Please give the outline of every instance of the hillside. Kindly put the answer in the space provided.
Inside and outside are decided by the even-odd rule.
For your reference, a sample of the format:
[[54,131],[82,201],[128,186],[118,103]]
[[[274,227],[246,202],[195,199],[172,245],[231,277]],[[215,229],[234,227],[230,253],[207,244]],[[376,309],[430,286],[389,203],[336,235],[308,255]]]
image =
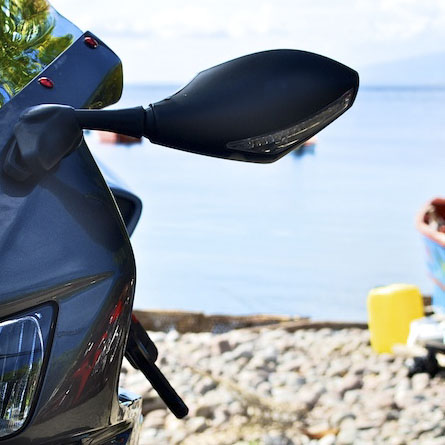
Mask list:
[[425,86],[445,86],[445,52],[440,53],[429,54],[402,60],[393,61],[366,67],[363,67],[360,71],[361,84],[365,86],[370,85]]

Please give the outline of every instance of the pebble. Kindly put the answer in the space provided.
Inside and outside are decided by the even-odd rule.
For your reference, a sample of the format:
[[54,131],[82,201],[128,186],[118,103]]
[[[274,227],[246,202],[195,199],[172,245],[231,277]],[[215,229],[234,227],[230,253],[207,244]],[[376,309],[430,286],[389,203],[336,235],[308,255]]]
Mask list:
[[217,387],[217,385],[214,380],[211,379],[207,377],[202,379],[195,385],[195,390],[198,394],[203,395]]
[[270,434],[263,436],[262,441],[263,445],[291,445],[292,443],[286,436],[278,433],[279,434]]
[[157,363],[171,383],[189,406],[190,414],[186,419],[178,420],[168,410],[141,373],[133,369],[128,362],[124,361],[120,383],[127,389],[143,396],[143,412],[145,416],[140,445],[201,445],[323,445],[380,444],[445,445],[445,375],[432,378],[424,373],[408,378],[405,364],[407,348],[399,348],[400,353],[378,355],[370,348],[368,331],[355,329],[331,330],[302,330],[292,333],[279,329],[264,329],[258,331],[242,330],[223,333],[180,334],[175,331],[150,333],[157,345],[160,356]]
[[347,375],[342,379],[338,389],[339,392],[343,397],[347,391],[349,391],[359,389],[362,387],[362,379],[356,376],[352,375]]
[[304,359],[302,358],[297,358],[284,363],[280,368],[281,371],[286,372],[298,372],[304,361]]
[[420,374],[415,374],[411,379],[412,387],[415,392],[421,392],[426,389],[429,385],[430,378],[429,374],[425,373],[418,373]]
[[206,430],[208,426],[207,425],[206,419],[203,417],[197,416],[199,417],[194,417],[190,418],[187,422],[188,431],[192,433],[200,433]]
[[318,444],[321,445],[335,445],[336,443],[336,435],[332,434],[328,434],[326,435],[318,441]]
[[356,443],[356,439],[357,433],[355,428],[349,428],[347,429],[342,429],[338,435],[337,434],[336,444],[339,445],[352,445]]
[[150,428],[159,429],[163,427],[165,423],[165,418],[167,414],[166,410],[164,409],[157,409],[150,412],[146,415],[144,419],[143,426],[145,428]]
[[251,345],[247,343],[248,344],[242,344],[237,347],[231,352],[226,353],[226,357],[228,354],[232,354],[230,358],[233,360],[238,360],[236,359],[243,358],[250,359],[253,357],[253,353],[251,347]]
[[337,427],[341,426],[342,422],[348,419],[354,419],[357,417],[351,412],[345,412],[341,410],[336,410],[332,415],[330,419],[330,423],[333,427]]
[[231,344],[230,344],[228,340],[224,339],[217,339],[212,345],[212,351],[213,355],[219,355],[232,350]]

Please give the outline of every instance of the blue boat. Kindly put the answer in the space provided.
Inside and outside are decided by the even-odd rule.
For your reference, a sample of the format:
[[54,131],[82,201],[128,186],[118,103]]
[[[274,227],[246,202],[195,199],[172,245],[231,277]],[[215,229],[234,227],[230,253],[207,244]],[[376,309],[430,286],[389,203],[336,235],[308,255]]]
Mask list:
[[435,284],[432,299],[432,303],[435,308],[441,312],[445,312],[445,198],[436,198],[431,201],[419,212],[416,223],[417,228],[423,236],[427,254],[427,263],[430,275]]

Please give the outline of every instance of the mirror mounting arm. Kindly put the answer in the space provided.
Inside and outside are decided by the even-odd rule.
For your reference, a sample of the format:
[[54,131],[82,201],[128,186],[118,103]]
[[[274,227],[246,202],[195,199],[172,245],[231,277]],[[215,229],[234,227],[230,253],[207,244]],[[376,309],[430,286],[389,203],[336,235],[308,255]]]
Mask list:
[[75,109],[66,105],[52,104],[46,104],[29,108],[21,116],[14,128],[13,135],[7,144],[3,170],[7,175],[18,181],[25,181],[33,175],[39,176],[53,168],[66,156],[78,148],[83,139],[82,129],[110,131],[138,138],[147,135],[147,131],[153,131],[153,114],[150,107],[146,111],[142,106],[118,110],[95,110]]
[[145,128],[145,109],[141,106],[138,107],[115,110],[75,110],[76,119],[79,125],[83,129],[98,130],[109,131],[137,138],[144,136]]

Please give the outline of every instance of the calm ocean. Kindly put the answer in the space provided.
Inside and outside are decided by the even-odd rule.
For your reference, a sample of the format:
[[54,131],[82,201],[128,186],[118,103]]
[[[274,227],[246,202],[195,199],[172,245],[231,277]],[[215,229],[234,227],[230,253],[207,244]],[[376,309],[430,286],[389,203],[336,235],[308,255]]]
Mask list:
[[[416,283],[425,294],[431,292],[431,285],[427,277],[424,249],[414,226],[415,214],[426,201],[435,196],[445,196],[445,89],[362,88],[352,109],[320,134],[315,151],[301,156],[291,154],[274,164],[256,165],[208,158],[152,145],[148,142],[130,147],[101,145],[93,134],[86,138],[94,154],[107,165],[143,200],[144,208],[141,219],[132,239],[138,268],[136,307],[191,310],[234,314],[265,313],[307,315],[320,319],[364,320],[366,316],[366,294],[371,287],[396,282]],[[134,106],[158,100],[175,91],[171,86],[128,86],[119,105]]]

